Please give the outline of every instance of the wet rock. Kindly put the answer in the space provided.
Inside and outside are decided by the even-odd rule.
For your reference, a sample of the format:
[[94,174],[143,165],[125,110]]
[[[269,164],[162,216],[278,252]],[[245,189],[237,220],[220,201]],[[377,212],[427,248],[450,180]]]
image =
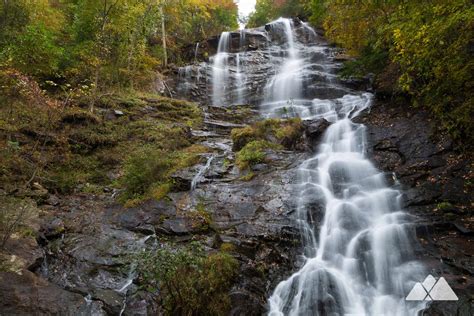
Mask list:
[[[455,302],[433,302],[424,313],[437,316],[458,315],[471,315],[474,311],[472,295],[468,294],[474,288],[472,258],[472,214],[472,187],[466,186],[466,180],[469,176],[472,159],[455,151],[452,142],[444,132],[438,131],[427,113],[420,109],[415,110],[407,106],[377,102],[372,108],[369,114],[360,116],[359,120],[366,125],[368,134],[368,153],[382,170],[393,172],[404,195],[403,206],[408,213],[415,216],[417,221],[416,234],[421,246],[417,248],[418,257],[432,273],[445,277],[460,300]],[[460,282],[455,280],[465,280]]]
[[53,240],[51,239],[59,238],[65,231],[65,226],[63,220],[59,218],[55,217],[48,220],[44,220],[42,226],[41,224],[40,233],[42,237],[43,237],[47,240]]
[[303,121],[304,132],[309,144],[313,147],[313,151],[315,149],[319,143],[319,141],[326,130],[330,125],[330,124],[327,120],[323,119],[319,119],[315,120],[311,120]]
[[235,290],[229,294],[232,306],[233,306],[232,310],[230,311],[230,315],[235,316],[254,316],[261,315],[265,311],[265,307],[264,303],[258,300],[253,293],[243,290]]
[[116,291],[103,289],[99,289],[93,292],[92,299],[100,301],[104,303],[104,309],[108,315],[119,315],[123,305],[124,298],[118,293]]
[[17,274],[8,272],[0,272],[0,297],[3,297],[0,301],[0,309],[2,314],[9,315],[87,315],[90,310],[102,311],[101,304],[96,302],[87,303],[83,296],[66,291],[38,277],[31,272],[24,270],[21,274]]
[[190,190],[192,181],[199,170],[198,169],[196,165],[192,167],[179,170],[172,175],[170,176],[173,180],[173,191],[179,192],[182,191],[186,191]]

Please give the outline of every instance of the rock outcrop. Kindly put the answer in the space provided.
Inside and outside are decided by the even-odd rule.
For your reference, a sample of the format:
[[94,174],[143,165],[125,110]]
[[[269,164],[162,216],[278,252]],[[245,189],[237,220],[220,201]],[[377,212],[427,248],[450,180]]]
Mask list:
[[472,203],[473,191],[472,157],[468,156],[458,149],[446,133],[440,132],[435,123],[426,112],[420,109],[379,101],[374,104],[372,110],[358,119],[367,126],[368,142],[368,153],[380,169],[387,172],[387,179],[400,186],[404,195],[403,202],[405,210],[416,218],[414,229],[419,243],[417,247],[418,256],[425,264],[429,273],[435,276],[444,276],[459,298],[458,302],[433,302],[428,311],[429,315],[472,315],[474,311],[474,277],[474,246],[474,227]]

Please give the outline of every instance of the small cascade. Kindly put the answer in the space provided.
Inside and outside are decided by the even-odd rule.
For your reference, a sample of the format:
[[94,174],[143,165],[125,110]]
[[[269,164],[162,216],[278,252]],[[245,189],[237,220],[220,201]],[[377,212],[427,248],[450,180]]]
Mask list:
[[213,57],[212,62],[212,104],[216,106],[220,105],[224,105],[226,101],[225,99],[226,91],[228,85],[229,75],[228,60],[230,49],[230,32],[223,32],[220,37],[218,47],[217,54]]
[[184,96],[188,95],[189,92],[193,85],[192,74],[193,70],[193,66],[192,65],[188,65],[184,67],[180,67],[178,70],[179,82],[178,88],[177,86],[178,92],[179,94]]
[[43,256],[41,264],[38,271],[41,276],[46,279],[48,279],[49,273],[49,267],[47,255],[45,248],[41,248]]
[[[116,291],[123,295],[122,307],[120,311],[119,316],[123,314],[127,306],[128,291],[133,282],[137,276],[137,264],[139,264],[135,261],[130,264],[128,275],[126,279],[122,286]],[[149,235],[137,240],[136,252],[144,251],[146,247],[146,242],[152,237],[156,238],[156,235]]]
[[207,160],[206,164],[202,166],[192,180],[191,185],[191,191],[193,191],[196,189],[197,185],[201,180],[206,171],[209,170],[211,164],[214,158],[214,156],[210,156]]
[[239,104],[244,104],[245,102],[244,96],[245,94],[245,85],[246,87],[245,78],[245,74],[242,68],[241,61],[241,53],[237,53],[235,58],[236,62],[236,72],[235,77],[236,85],[235,83],[237,94],[236,103]]
[[197,59],[199,47],[199,42],[197,42],[195,47],[194,54],[194,62],[197,63]]
[[286,56],[282,64],[275,75],[267,84],[265,91],[265,99],[264,103],[271,108],[274,107],[284,107],[288,102],[292,102],[296,99],[300,99],[302,95],[302,69],[304,65],[303,60],[299,55],[296,45],[292,28],[292,20],[280,18],[279,20],[271,23],[274,28],[282,28],[287,43]]
[[240,32],[239,42],[239,46],[240,50],[242,50],[244,46],[246,38],[246,31],[243,29],[241,29]]

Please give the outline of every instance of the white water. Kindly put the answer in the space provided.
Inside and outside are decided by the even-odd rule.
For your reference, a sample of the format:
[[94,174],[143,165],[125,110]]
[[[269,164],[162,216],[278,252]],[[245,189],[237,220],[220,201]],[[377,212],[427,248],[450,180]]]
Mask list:
[[[125,312],[127,305],[127,297],[129,289],[133,282],[137,276],[137,262],[135,261],[130,264],[129,271],[127,278],[121,288],[116,291],[123,295],[123,300],[121,309],[118,316],[120,316]],[[146,242],[152,237],[156,239],[156,235],[149,235],[144,237],[137,240],[136,251],[144,251],[146,247]]]
[[244,104],[245,100],[244,98],[245,90],[245,73],[241,64],[242,64],[240,56],[240,53],[237,53],[235,57],[236,59],[236,75],[235,73],[236,81],[236,90],[237,94],[236,103],[239,104]]
[[299,55],[295,43],[294,35],[292,31],[292,20],[280,18],[280,19],[270,24],[273,27],[282,28],[287,40],[288,48],[286,52],[288,56],[277,73],[268,83],[265,90],[265,102],[280,101],[290,101],[300,97],[302,92],[302,79],[300,74],[303,64],[303,60]]
[[191,189],[189,190],[193,191],[196,189],[197,185],[201,180],[205,172],[209,169],[213,159],[214,159],[214,156],[210,156],[207,160],[206,164],[201,167],[197,173],[193,178],[191,184]]
[[225,91],[227,87],[229,75],[228,60],[230,48],[230,32],[223,32],[220,37],[218,47],[217,54],[213,57],[212,70],[212,104],[216,106],[223,105],[225,102]]
[[[404,298],[424,270],[413,258],[411,241],[406,229],[410,218],[400,209],[400,192],[388,187],[383,176],[365,156],[365,127],[352,121],[361,111],[370,108],[372,97],[369,93],[348,94],[336,99],[292,100],[301,96],[301,92],[298,77],[305,66],[295,47],[293,32],[289,21],[281,19],[273,23],[284,23],[288,44],[287,58],[280,70],[270,82],[265,100],[274,102],[263,104],[264,114],[275,113],[274,107],[281,107],[285,102],[290,105],[291,114],[307,118],[323,118],[332,123],[326,132],[315,156],[303,162],[298,171],[299,181],[297,216],[301,231],[305,261],[303,266],[286,280],[279,283],[269,300],[269,315],[415,315],[424,307],[424,303],[406,302]],[[315,204],[322,206],[321,210],[315,209]]]
[[195,47],[194,56],[194,61],[196,64],[197,60],[198,53],[199,47],[199,42],[197,42]]
[[[423,267],[414,260],[410,233],[410,219],[400,207],[401,192],[387,185],[384,174],[378,171],[366,157],[365,127],[352,121],[362,111],[370,109],[372,94],[351,90],[343,85],[334,73],[338,66],[331,58],[332,49],[322,43],[317,44],[318,36],[308,25],[303,23],[298,26],[289,19],[280,19],[269,24],[270,31],[265,34],[269,45],[257,51],[230,53],[230,33],[225,32],[221,35],[217,55],[213,57],[211,69],[212,87],[212,104],[225,106],[243,101],[260,100],[260,113],[265,117],[300,117],[304,119],[325,119],[331,123],[323,137],[316,155],[302,163],[298,171],[297,219],[301,232],[304,263],[299,270],[277,285],[268,302],[270,315],[395,315],[399,316],[414,315],[426,306],[424,302],[408,302],[404,299],[417,279],[423,279]],[[261,84],[261,69],[265,69],[265,85]],[[261,30],[255,31],[247,30],[248,34],[266,32]],[[195,178],[199,178],[204,165]],[[261,91],[255,85],[265,87]],[[242,42],[246,33],[241,33]],[[286,42],[281,45],[280,37]],[[255,97],[258,91],[264,92]]]

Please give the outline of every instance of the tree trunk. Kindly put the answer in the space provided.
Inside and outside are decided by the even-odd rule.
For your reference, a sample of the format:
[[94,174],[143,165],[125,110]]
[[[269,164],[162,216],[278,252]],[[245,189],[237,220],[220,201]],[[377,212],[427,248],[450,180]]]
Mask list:
[[162,3],[160,7],[161,21],[162,40],[163,49],[164,53],[164,58],[163,63],[164,67],[167,67],[168,63],[167,56],[166,35],[165,22],[165,17],[163,11],[163,5]]

